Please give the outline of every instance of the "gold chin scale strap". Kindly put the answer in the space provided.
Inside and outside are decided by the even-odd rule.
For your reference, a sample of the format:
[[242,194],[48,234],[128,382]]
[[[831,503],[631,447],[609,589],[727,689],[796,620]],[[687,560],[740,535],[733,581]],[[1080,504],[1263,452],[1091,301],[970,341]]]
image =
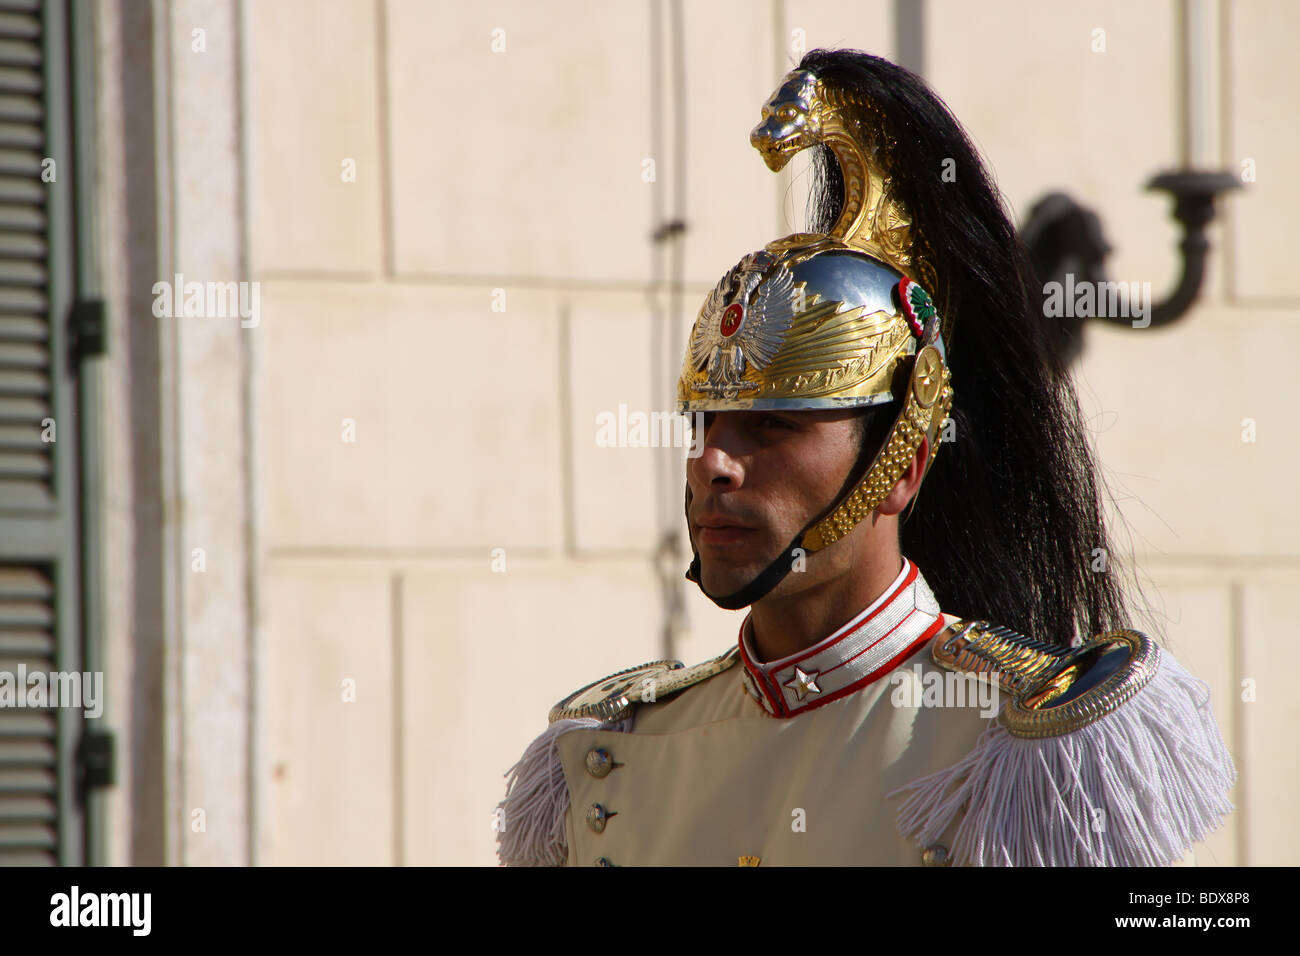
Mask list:
[[926,467],[927,473],[937,454],[940,434],[951,407],[953,392],[950,382],[951,376],[937,347],[928,344],[918,352],[910,378],[907,399],[882,447],[861,479],[833,511],[802,536],[801,547],[811,553],[822,549],[848,534],[860,521],[869,516],[890,492],[913,459],[924,436],[929,440],[930,454]]

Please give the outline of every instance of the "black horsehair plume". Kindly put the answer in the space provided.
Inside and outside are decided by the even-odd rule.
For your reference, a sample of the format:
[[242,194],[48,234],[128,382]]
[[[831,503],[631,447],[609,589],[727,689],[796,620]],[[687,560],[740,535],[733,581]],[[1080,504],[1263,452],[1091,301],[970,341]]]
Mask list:
[[[1130,624],[1122,570],[1111,553],[1102,510],[1102,490],[1072,380],[1050,346],[1050,330],[1033,295],[1027,256],[1003,207],[1001,196],[960,124],[921,78],[885,60],[854,51],[813,50],[799,64],[826,82],[855,92],[878,108],[887,127],[884,165],[924,241],[942,288],[931,290],[942,315],[956,321],[948,347],[954,387],[953,440],[945,442],[900,533],[901,550],[921,568],[944,610],[964,617],[988,620],[1058,645]],[[809,229],[825,233],[836,220],[842,199],[842,179],[833,154],[824,145],[815,151]],[[864,431],[880,434],[879,416]]]

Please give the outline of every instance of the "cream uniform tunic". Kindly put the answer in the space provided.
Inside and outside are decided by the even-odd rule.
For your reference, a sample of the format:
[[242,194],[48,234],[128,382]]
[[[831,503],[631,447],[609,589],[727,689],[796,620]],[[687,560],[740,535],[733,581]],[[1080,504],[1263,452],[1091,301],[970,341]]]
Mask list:
[[[742,628],[737,664],[665,701],[636,704],[631,731],[573,730],[558,737],[557,746],[570,799],[566,822],[570,865],[737,865],[743,856],[760,865],[919,865],[925,849],[900,834],[895,820],[901,798],[890,793],[931,773],[949,768],[969,752],[993,715],[990,685],[963,678],[961,685],[930,661],[929,645],[944,623],[936,602],[915,566],[905,560],[901,574],[878,601],[826,640],[795,656],[764,665],[753,660],[746,628]],[[946,848],[926,853],[924,863],[942,860]],[[922,693],[943,680],[949,694]]]

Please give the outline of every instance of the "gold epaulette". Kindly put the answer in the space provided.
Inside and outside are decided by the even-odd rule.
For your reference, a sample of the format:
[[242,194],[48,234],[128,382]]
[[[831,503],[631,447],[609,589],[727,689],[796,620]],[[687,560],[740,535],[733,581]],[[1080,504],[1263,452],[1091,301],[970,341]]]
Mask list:
[[653,703],[671,696],[726,670],[739,661],[739,649],[737,645],[717,657],[689,668],[677,660],[656,661],[621,671],[585,686],[559,702],[550,712],[549,721],[576,718],[594,718],[606,722],[618,721],[627,717],[637,703]]
[[1103,717],[1134,696],[1153,677],[1158,659],[1155,646],[1145,635],[1129,629],[1105,633],[1075,648],[1053,645],[983,621],[963,621],[952,624],[932,642],[931,655],[936,664],[951,671],[982,675],[997,681],[1013,698],[1003,715],[1003,723],[1013,736],[1032,738],[1052,737],[1075,731]]
[[982,733],[972,750],[951,767],[925,776],[893,793],[907,795],[899,807],[899,829],[925,848],[951,831],[948,861],[955,865],[1060,866],[1158,866],[1184,859],[1191,846],[1211,833],[1234,807],[1228,797],[1237,775],[1213,715],[1208,687],[1184,670],[1174,657],[1134,630],[1115,630],[1075,647],[1054,646],[984,622],[961,622],[936,636],[930,653],[937,664],[954,671],[997,677],[1012,696],[994,724]]

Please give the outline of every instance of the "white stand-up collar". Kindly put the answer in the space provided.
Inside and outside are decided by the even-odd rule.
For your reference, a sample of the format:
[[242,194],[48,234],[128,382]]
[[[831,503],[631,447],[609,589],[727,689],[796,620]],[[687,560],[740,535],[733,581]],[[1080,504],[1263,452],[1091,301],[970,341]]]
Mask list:
[[744,672],[742,679],[746,690],[773,716],[790,717],[853,693],[890,671],[941,630],[942,617],[938,603],[916,566],[904,557],[902,572],[876,601],[824,640],[795,654],[767,663],[758,663],[753,652],[749,616],[740,627],[740,651]]

